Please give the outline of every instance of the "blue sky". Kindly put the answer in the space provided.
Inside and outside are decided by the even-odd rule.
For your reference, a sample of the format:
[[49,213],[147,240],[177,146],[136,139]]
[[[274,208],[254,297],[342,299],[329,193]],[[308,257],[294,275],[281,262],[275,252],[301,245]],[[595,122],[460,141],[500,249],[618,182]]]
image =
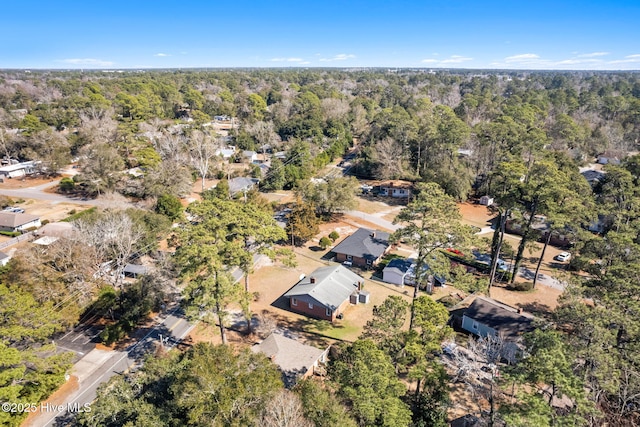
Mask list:
[[640,1],[615,0],[601,1],[485,1],[481,0],[351,1],[330,0],[313,2],[301,0],[237,1],[83,0],[36,0],[28,2],[3,2],[0,29],[0,68],[58,68],[63,69],[100,68],[277,67],[393,67],[527,69],[640,70]]

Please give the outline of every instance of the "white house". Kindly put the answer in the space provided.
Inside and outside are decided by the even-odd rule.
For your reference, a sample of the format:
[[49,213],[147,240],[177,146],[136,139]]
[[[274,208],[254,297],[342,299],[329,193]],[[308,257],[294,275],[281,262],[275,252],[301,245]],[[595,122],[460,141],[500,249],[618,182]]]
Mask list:
[[35,169],[36,162],[32,161],[27,161],[29,162],[24,162],[0,167],[0,178],[14,178],[26,176],[34,173]]
[[384,183],[379,186],[379,195],[382,196],[398,198],[410,198],[413,186],[411,183],[399,181],[395,182],[391,181],[391,182]]
[[229,146],[216,150],[215,154],[218,156],[222,157],[224,159],[228,159],[235,155],[236,150],[236,146]]
[[248,162],[253,163],[258,161],[258,156],[257,152],[249,150],[243,150],[242,155],[243,159]]
[[16,232],[17,231],[24,231],[31,228],[37,228],[41,226],[40,217],[33,215],[1,211],[0,214],[0,230]]

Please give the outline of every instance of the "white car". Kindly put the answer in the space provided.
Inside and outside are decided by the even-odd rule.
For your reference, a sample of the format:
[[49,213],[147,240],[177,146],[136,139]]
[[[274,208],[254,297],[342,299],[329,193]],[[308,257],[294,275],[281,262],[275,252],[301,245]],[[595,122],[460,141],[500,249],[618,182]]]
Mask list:
[[562,252],[557,255],[556,255],[555,259],[558,261],[563,262],[569,261],[571,257],[571,254],[568,252]]

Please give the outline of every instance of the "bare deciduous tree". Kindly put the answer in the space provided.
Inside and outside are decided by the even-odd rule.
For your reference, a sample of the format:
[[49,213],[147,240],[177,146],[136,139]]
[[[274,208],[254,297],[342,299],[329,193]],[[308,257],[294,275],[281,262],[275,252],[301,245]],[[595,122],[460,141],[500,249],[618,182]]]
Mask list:
[[191,135],[189,142],[189,151],[191,164],[196,168],[201,178],[201,188],[203,192],[205,189],[205,181],[211,166],[216,155],[217,145],[212,136],[207,133],[196,130]]
[[86,242],[95,249],[101,259],[105,262],[112,262],[112,271],[115,276],[115,283],[121,285],[121,277],[125,267],[132,255],[136,252],[138,242],[143,238],[143,231],[141,227],[133,221],[129,215],[122,211],[105,211],[97,220],[93,221],[78,220],[74,222],[74,226],[84,237]]
[[377,155],[378,164],[374,173],[375,173],[376,178],[381,179],[397,178],[403,175],[403,154],[402,147],[397,142],[390,138],[384,138],[383,140],[379,141],[375,144],[375,148]]
[[262,416],[255,426],[268,427],[313,427],[313,423],[304,417],[302,404],[298,395],[288,390],[282,390],[269,402],[265,408]]
[[117,122],[112,118],[113,110],[105,110],[97,108],[90,108],[79,115],[80,121],[80,125],[78,128],[78,135],[83,145],[92,144],[109,144],[116,140],[117,134]]

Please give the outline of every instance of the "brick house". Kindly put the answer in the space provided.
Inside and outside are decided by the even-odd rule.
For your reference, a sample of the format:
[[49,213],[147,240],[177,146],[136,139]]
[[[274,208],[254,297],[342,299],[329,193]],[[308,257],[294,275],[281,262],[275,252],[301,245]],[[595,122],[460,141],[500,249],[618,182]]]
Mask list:
[[336,261],[342,263],[347,262],[360,267],[372,267],[376,265],[384,254],[390,249],[389,238],[389,233],[364,228],[360,228],[354,233],[342,241],[334,247],[333,251],[336,255]]
[[340,265],[317,268],[308,276],[304,277],[284,295],[289,301],[289,306],[292,311],[315,318],[333,322],[346,308],[350,303],[350,297],[361,289],[364,279],[355,273]]

